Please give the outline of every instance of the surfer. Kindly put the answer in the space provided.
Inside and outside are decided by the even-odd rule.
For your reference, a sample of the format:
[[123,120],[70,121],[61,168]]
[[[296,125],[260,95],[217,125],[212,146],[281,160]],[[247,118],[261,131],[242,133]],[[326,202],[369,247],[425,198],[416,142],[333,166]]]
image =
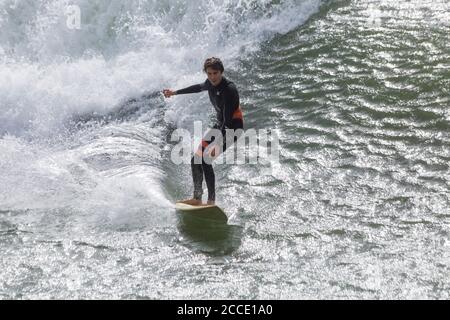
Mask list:
[[[215,205],[215,176],[212,163],[207,163],[203,156],[206,149],[208,157],[217,158],[221,150],[225,151],[230,145],[226,145],[226,129],[243,129],[243,115],[241,110],[238,91],[234,83],[223,76],[224,68],[222,61],[218,58],[212,57],[205,61],[203,70],[207,75],[207,79],[204,83],[198,84],[179,90],[164,89],[163,94],[167,99],[174,95],[196,93],[204,91],[208,91],[210,100],[215,109],[217,116],[217,120],[213,128],[222,131],[222,136],[221,149],[217,144],[213,147],[212,143],[215,137],[206,133],[197,151],[191,159],[191,165],[194,188],[194,195],[192,199],[182,200],[181,202],[192,205],[202,205],[202,199],[203,189],[202,184],[204,175],[208,191],[208,198],[207,205]],[[234,141],[235,143],[239,135],[234,135]],[[211,145],[212,148],[207,147]]]

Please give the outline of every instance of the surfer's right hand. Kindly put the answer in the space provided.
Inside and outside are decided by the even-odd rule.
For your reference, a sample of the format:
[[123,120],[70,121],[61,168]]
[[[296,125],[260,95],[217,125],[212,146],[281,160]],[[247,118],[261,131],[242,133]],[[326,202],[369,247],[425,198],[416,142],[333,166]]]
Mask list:
[[174,91],[170,89],[165,89],[164,88],[163,93],[166,98],[170,98],[171,96],[176,95],[176,91]]

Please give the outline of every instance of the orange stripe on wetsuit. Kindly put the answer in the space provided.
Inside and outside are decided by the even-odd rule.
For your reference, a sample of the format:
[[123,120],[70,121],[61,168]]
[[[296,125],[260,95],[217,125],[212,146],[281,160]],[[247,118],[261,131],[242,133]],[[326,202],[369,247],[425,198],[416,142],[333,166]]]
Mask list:
[[234,112],[232,118],[233,119],[239,119],[243,121],[243,114],[240,106],[238,106],[238,107]]

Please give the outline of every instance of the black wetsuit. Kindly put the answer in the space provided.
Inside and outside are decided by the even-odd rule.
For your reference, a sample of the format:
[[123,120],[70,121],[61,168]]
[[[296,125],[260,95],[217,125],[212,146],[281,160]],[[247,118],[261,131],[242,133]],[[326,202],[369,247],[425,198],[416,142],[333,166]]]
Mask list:
[[[217,121],[213,128],[218,129],[222,132],[222,150],[224,151],[230,146],[226,144],[226,129],[243,129],[243,116],[241,111],[238,91],[234,83],[224,77],[218,86],[213,86],[208,79],[204,83],[195,85],[176,91],[177,94],[182,94],[197,93],[208,90],[210,100],[216,111],[217,117]],[[214,137],[210,138],[204,138],[199,148],[201,156],[197,153],[192,157],[191,162],[192,171],[194,186],[194,198],[200,201],[203,193],[202,183],[204,174],[208,190],[208,200],[215,201],[215,177],[213,168],[211,164],[206,163],[201,155],[207,146],[214,141]],[[209,137],[208,132],[204,137]],[[198,157],[202,157],[199,161]],[[237,137],[233,139],[236,141]]]

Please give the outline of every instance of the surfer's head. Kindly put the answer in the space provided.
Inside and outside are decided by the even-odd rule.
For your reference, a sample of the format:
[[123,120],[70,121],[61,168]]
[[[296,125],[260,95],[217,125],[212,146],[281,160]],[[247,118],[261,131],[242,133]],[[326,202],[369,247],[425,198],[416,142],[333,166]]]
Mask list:
[[213,57],[206,59],[206,60],[204,64],[204,71],[207,75],[208,76],[208,80],[215,86],[219,85],[222,80],[224,69],[222,61],[218,58]]
[[207,72],[207,69],[210,68],[214,70],[219,71],[222,73],[224,72],[224,67],[222,62],[219,58],[213,57],[206,59],[205,63],[204,64],[204,72]]

